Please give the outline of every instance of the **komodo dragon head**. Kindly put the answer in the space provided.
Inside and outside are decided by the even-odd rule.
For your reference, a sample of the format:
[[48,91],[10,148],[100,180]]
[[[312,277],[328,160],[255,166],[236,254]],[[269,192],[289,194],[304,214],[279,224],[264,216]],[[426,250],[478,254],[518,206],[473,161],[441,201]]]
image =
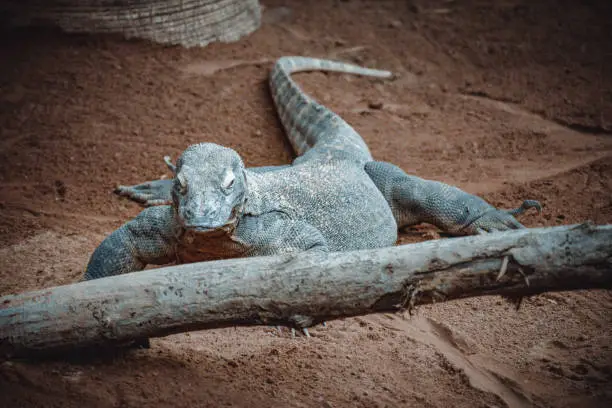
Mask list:
[[176,167],[171,163],[169,157],[164,158],[174,175],[172,193],[173,205],[179,222],[185,229],[202,234],[221,231],[231,232],[235,227],[246,196],[246,186],[243,160],[234,150],[212,143],[202,143],[189,146],[177,160]]

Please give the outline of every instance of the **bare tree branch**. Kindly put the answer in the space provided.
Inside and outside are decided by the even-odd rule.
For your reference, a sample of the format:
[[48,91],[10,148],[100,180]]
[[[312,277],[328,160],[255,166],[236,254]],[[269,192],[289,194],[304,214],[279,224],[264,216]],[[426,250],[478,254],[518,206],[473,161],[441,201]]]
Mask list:
[[521,296],[549,291],[612,287],[612,226],[582,225],[520,230],[464,238],[446,239],[380,249],[326,254],[319,253],[236,259],[174,266],[51,288],[0,298],[0,357],[7,358],[146,337],[156,337],[184,331],[242,325],[278,324],[301,327],[332,319],[378,312],[398,310],[416,305],[467,297],[488,295]]

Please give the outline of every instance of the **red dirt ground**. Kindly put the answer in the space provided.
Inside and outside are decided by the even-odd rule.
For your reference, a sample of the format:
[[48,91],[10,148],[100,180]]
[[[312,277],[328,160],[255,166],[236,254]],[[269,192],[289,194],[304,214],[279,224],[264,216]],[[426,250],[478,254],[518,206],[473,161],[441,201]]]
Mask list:
[[[335,74],[311,73],[295,76],[304,88],[351,123],[365,138],[377,159],[390,161],[415,174],[455,184],[502,207],[514,207],[527,197],[544,203],[543,216],[530,214],[521,220],[530,227],[583,222],[612,223],[612,7],[609,2],[528,1],[268,1],[263,28],[239,42],[189,50],[106,37],[68,36],[45,32],[12,33],[2,36],[0,76],[0,295],[76,281],[82,273],[91,252],[106,234],[139,212],[139,207],[110,193],[115,183],[136,183],[164,175],[163,155],[177,156],[188,144],[207,140],[237,149],[249,166],[288,163],[293,156],[276,117],[266,84],[270,61],[291,54],[337,58],[397,72],[400,79],[388,82]],[[333,321],[325,328],[313,328],[311,339],[281,335],[266,327],[213,330],[152,339],[152,349],[86,362],[6,362],[0,365],[0,407],[255,406],[350,407],[499,407],[503,406],[600,407],[612,405],[612,296],[608,290],[547,294],[527,299],[518,312],[498,297],[485,297],[418,308],[417,316],[379,315]],[[434,228],[421,225],[402,234],[401,243],[437,238]]]

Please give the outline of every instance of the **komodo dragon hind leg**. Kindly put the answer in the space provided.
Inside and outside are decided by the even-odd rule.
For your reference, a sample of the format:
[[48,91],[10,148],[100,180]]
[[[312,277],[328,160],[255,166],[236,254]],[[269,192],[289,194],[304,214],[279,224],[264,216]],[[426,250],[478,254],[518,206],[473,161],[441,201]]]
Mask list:
[[526,228],[513,217],[519,215],[532,207],[541,212],[541,206],[539,202],[534,200],[525,200],[519,208],[507,210],[498,209],[479,197],[468,193],[454,186],[431,180],[427,180],[407,174],[399,167],[390,163],[373,161],[366,164],[364,169],[374,183],[381,192],[393,212],[395,218],[399,228],[424,222],[436,226],[445,232],[455,235],[470,235]]
[[114,192],[119,195],[127,198],[140,204],[144,207],[148,207],[162,205],[170,205],[172,202],[172,198],[171,194],[173,181],[172,179],[164,179],[162,180],[155,180],[131,186],[126,186],[120,185],[115,188]]

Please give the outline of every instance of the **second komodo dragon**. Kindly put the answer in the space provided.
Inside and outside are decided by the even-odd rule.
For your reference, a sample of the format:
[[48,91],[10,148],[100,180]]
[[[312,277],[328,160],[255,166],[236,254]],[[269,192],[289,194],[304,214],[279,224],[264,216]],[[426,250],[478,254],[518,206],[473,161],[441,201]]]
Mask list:
[[136,217],[109,235],[93,253],[84,276],[87,280],[142,270],[148,264],[184,263],[238,257],[269,255],[305,251],[343,251],[387,247],[396,244],[398,228],[425,222],[432,224],[447,232],[457,234],[473,234],[524,228],[513,216],[539,204],[528,199],[516,210],[496,209],[482,199],[449,185],[409,175],[393,164],[374,161],[366,144],[357,132],[340,117],[305,94],[289,75],[296,72],[316,70],[341,72],[383,78],[391,77],[391,72],[364,68],[339,62],[301,57],[282,57],[275,63],[270,76],[271,93],[287,135],[298,157],[290,165],[247,168],[236,151],[213,143],[201,143],[187,147],[174,166],[167,157],[166,162],[174,174],[171,180],[157,180],[133,186],[119,186],[117,192],[147,207]]

